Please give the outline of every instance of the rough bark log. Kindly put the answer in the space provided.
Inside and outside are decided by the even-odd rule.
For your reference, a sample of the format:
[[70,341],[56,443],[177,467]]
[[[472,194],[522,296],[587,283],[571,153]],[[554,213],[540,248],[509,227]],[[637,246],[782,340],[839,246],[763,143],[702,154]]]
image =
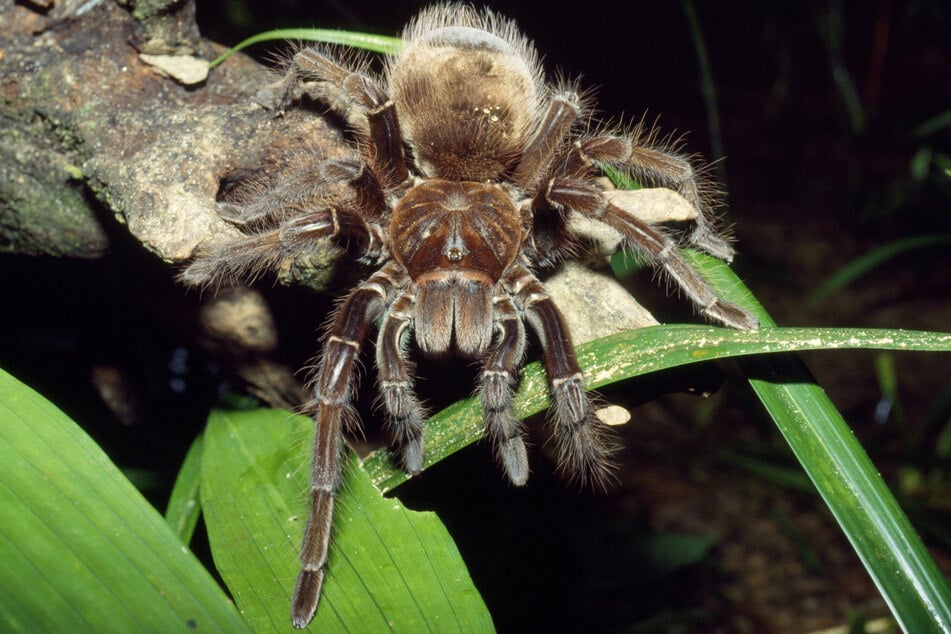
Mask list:
[[139,242],[167,262],[179,262],[191,256],[200,243],[237,236],[236,230],[218,217],[213,208],[221,182],[240,169],[283,166],[307,149],[310,156],[346,152],[339,133],[319,118],[295,111],[279,119],[254,101],[256,91],[273,79],[263,67],[239,54],[211,72],[203,83],[186,87],[145,62],[136,44],[151,52],[193,50],[198,58],[211,59],[222,51],[218,45],[190,36],[195,30],[191,3],[162,8],[139,3],[128,11],[109,0],[55,8],[47,14],[9,0],[0,0],[0,116],[4,132],[0,147],[0,252],[95,258],[109,247],[109,236],[117,220]]
[[[254,94],[274,77],[248,57],[237,55],[197,84],[184,85],[153,64],[168,65],[169,57],[156,60],[158,54],[195,64],[219,55],[223,48],[198,37],[192,2],[127,2],[122,6],[111,0],[23,4],[0,0],[0,215],[0,253],[95,259],[106,254],[117,238],[126,244],[129,236],[170,265],[170,275],[201,246],[238,237],[238,231],[215,214],[216,194],[229,175],[253,168],[264,174],[303,160],[349,152],[339,132],[314,115],[297,111],[278,118],[254,101]],[[207,297],[208,308],[198,313],[201,344],[221,354],[237,374],[270,403],[288,406],[303,398],[300,384],[291,368],[280,368],[270,357],[277,340],[272,333],[259,332],[266,345],[247,346],[249,324],[258,329],[274,325],[265,305],[253,294],[238,290],[218,298]],[[320,289],[332,270],[329,254],[320,261],[308,261],[309,283]],[[226,306],[238,301],[246,307],[241,311],[214,310],[215,303]],[[182,291],[182,307],[195,303],[195,294]],[[234,316],[227,324],[221,314]]]

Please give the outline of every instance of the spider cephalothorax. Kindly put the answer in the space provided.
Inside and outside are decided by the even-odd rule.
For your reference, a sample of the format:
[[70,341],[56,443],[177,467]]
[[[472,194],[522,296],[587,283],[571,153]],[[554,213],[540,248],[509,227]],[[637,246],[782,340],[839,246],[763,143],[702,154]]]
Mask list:
[[522,429],[512,410],[517,374],[523,360],[527,324],[541,345],[553,402],[553,434],[564,471],[584,482],[602,486],[610,476],[612,446],[591,405],[563,317],[535,275],[539,269],[573,254],[572,216],[603,222],[621,235],[624,247],[641,254],[667,273],[706,317],[737,328],[754,329],[757,321],[744,310],[719,298],[679,253],[669,233],[642,220],[632,198],[602,185],[602,168],[607,165],[680,193],[698,212],[686,243],[729,261],[733,250],[713,229],[704,188],[690,162],[639,129],[612,132],[589,127],[590,108],[571,86],[546,84],[534,49],[509,20],[462,5],[439,5],[425,10],[405,29],[403,52],[389,60],[383,77],[375,77],[361,64],[340,63],[330,52],[309,48],[296,53],[277,89],[281,108],[304,80],[323,82],[334,103],[361,112],[359,158],[325,160],[242,205],[221,204],[221,214],[247,227],[248,236],[197,258],[183,276],[188,283],[209,284],[228,276],[248,276],[304,253],[318,241],[332,241],[378,269],[349,293],[331,320],[313,385],[316,434],[312,480],[313,508],[307,526],[292,609],[293,625],[303,627],[314,617],[324,576],[334,498],[340,476],[341,432],[349,419],[354,368],[371,326],[379,320],[375,359],[384,414],[407,472],[422,470],[425,410],[414,393],[411,354],[460,355],[481,363],[480,391],[488,433],[503,468],[514,485],[525,484],[529,471]]

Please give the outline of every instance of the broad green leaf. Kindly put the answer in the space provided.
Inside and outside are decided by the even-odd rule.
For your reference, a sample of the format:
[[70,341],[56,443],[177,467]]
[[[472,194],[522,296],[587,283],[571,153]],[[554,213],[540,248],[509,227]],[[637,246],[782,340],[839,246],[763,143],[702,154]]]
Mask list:
[[[308,479],[313,420],[278,410],[233,411],[213,411],[206,431],[202,471],[201,499],[216,565],[245,616],[260,631],[290,630],[290,599],[298,569],[299,548],[309,507]],[[407,511],[397,500],[383,498],[355,458],[348,459],[337,505],[334,535],[322,600],[312,628],[324,632],[432,631],[491,632],[492,621],[449,534],[433,513]]]
[[0,586],[0,632],[136,632],[247,631],[245,623],[214,579],[178,540],[163,519],[84,432],[47,400],[6,373],[0,370]]
[[203,441],[202,436],[198,436],[191,445],[177,476],[167,507],[165,515],[166,521],[181,541],[186,544],[190,543],[201,512],[199,494],[201,459],[203,448]]

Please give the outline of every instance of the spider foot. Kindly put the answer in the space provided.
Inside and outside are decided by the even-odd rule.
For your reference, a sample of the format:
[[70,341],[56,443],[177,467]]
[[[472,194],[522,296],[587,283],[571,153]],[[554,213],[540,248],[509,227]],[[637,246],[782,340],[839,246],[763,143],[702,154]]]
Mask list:
[[421,435],[409,440],[400,446],[400,452],[402,467],[409,475],[414,475],[422,471],[424,464],[424,447],[423,436]]
[[602,491],[617,481],[616,471],[617,465],[612,457],[620,450],[613,432],[591,412],[582,420],[572,425],[560,426],[557,432],[557,445],[559,460],[559,471],[570,479],[578,482],[583,486]]
[[698,224],[689,237],[689,242],[697,248],[727,263],[732,263],[735,253],[735,251],[728,240],[715,234],[711,229],[704,224]]
[[526,446],[520,434],[496,446],[496,453],[510,481],[516,486],[524,486],[528,480],[529,470],[527,452]]
[[322,584],[325,576],[325,570],[322,568],[315,571],[302,569],[299,574],[294,592],[294,598],[291,608],[291,616],[293,628],[302,629],[308,625],[313,618],[319,601]]
[[714,302],[702,308],[702,312],[705,316],[731,327],[741,330],[755,330],[759,328],[759,321],[746,310],[734,304],[716,298]]
[[556,441],[560,472],[583,485],[599,490],[606,490],[611,483],[617,479],[614,474],[616,467],[613,457],[619,449],[613,433],[596,415],[584,388],[580,373],[553,383],[555,400],[555,425],[554,436]]
[[[486,409],[486,431],[492,442],[496,457],[512,484],[516,486],[524,486],[528,480],[529,472],[529,466],[526,446],[523,437],[523,426],[511,411],[510,405],[497,409]],[[491,385],[490,381],[485,385]]]

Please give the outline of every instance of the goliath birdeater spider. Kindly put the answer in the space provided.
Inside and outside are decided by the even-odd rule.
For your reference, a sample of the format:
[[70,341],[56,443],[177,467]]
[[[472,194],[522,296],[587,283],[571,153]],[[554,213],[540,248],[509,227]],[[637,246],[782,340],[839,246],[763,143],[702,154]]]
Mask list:
[[680,254],[673,234],[642,219],[631,197],[602,183],[603,167],[610,166],[645,182],[675,190],[699,212],[685,243],[729,262],[733,249],[716,231],[710,209],[713,194],[692,163],[644,126],[614,130],[591,124],[592,105],[568,82],[547,83],[535,49],[512,22],[491,12],[453,4],[424,9],[404,30],[402,52],[388,59],[382,77],[371,74],[365,61],[340,62],[328,49],[305,48],[296,53],[276,89],[282,109],[305,81],[321,82],[334,105],[358,114],[359,159],[330,159],[243,204],[219,203],[220,213],[245,228],[246,237],[200,256],[182,275],[188,284],[214,284],[230,277],[253,277],[311,249],[316,241],[332,241],[377,270],[351,291],[333,315],[313,382],[316,435],[312,476],[312,510],[307,524],[292,608],[293,625],[304,628],[315,614],[325,573],[334,501],[341,473],[342,431],[356,419],[350,405],[355,367],[371,326],[380,320],[375,355],[383,412],[407,473],[422,470],[425,409],[414,393],[410,342],[424,355],[455,355],[479,361],[486,432],[511,483],[522,486],[530,474],[521,424],[513,414],[513,396],[526,345],[526,323],[541,345],[552,398],[553,435],[562,470],[583,482],[602,487],[611,476],[613,446],[588,397],[565,321],[535,273],[575,254],[578,241],[568,220],[578,216],[607,224],[623,237],[623,247],[640,254],[666,273],[706,317],[741,330],[757,328],[757,322],[747,311],[720,298]]

